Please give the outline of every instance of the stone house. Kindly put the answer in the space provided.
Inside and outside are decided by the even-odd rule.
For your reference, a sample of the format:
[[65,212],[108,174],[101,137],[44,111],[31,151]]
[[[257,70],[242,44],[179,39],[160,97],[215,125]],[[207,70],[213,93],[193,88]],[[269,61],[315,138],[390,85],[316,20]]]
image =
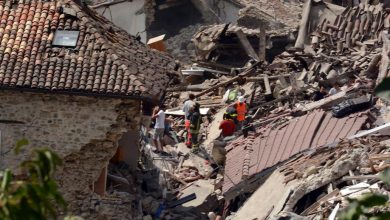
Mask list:
[[[31,149],[38,147],[47,147],[55,151],[62,157],[64,164],[58,172],[57,179],[71,210],[80,210],[94,190],[104,195],[105,174],[107,165],[119,148],[121,152],[122,159],[132,167],[136,166],[138,149],[138,134],[141,117],[141,103],[147,104],[158,101],[174,74],[174,61],[167,55],[150,49],[122,30],[114,26],[107,20],[82,4],[67,0],[44,1],[36,0],[28,0],[20,1],[9,0],[0,2],[0,169],[7,167],[15,168],[21,161],[31,156]],[[17,157],[11,152],[16,141],[23,138],[29,139],[29,144]],[[124,136],[126,140],[118,149],[118,141]],[[100,178],[99,184],[93,184]]]

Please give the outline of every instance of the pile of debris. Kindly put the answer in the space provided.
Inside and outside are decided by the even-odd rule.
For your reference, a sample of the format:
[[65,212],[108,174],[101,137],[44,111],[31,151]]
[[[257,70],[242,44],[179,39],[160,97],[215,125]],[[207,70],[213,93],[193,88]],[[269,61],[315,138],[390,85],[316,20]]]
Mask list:
[[[153,131],[144,127],[142,130],[142,159],[140,164],[144,174],[142,186],[144,195],[142,201],[143,211],[144,215],[150,215],[154,218],[173,219],[196,219],[205,218],[209,210],[223,206],[223,200],[217,197],[222,193],[214,186],[218,184],[221,185],[222,176],[218,167],[208,153],[202,149],[197,153],[192,153],[190,148],[188,148],[184,142],[185,137],[182,115],[179,111],[166,112],[173,121],[171,135],[165,135],[165,145],[163,153],[155,153],[153,150],[151,135]],[[206,133],[207,123],[203,123],[202,133]],[[203,113],[205,122],[208,120],[207,115]],[[150,204],[151,208],[146,207],[146,204]]]
[[237,23],[241,26],[249,28],[254,28],[265,27],[271,34],[278,35],[286,35],[290,33],[295,32],[300,19],[300,15],[302,11],[302,1],[300,0],[278,1],[280,0],[235,0],[245,7],[239,11],[239,17]]
[[[340,210],[346,206],[345,192],[354,188],[345,186],[345,180],[375,179],[376,182],[361,183],[357,186],[367,190],[372,189],[388,194],[385,187],[380,184],[372,185],[379,181],[377,176],[372,176],[390,166],[383,160],[379,165],[371,162],[363,166],[361,162],[371,155],[380,157],[388,152],[388,144],[370,148],[370,144],[379,145],[379,140],[357,140],[359,148],[349,142],[338,143],[340,139],[348,138],[352,140],[368,134],[374,134],[378,129],[373,127],[384,124],[378,120],[385,116],[379,111],[380,106],[372,106],[379,98],[370,96],[375,86],[388,76],[389,66],[389,27],[390,18],[387,10],[383,9],[383,4],[370,5],[366,3],[347,8],[334,16],[333,20],[324,15],[311,35],[311,43],[300,45],[299,36],[294,50],[290,50],[280,55],[266,69],[266,75],[255,79],[254,100],[250,111],[255,120],[251,125],[256,130],[227,144],[223,192],[227,209],[225,216],[238,211],[232,218],[239,219],[265,218],[285,211],[312,217],[324,218],[330,216],[332,220]],[[280,173],[285,176],[283,181],[285,190],[282,196],[289,195],[282,206],[271,197],[269,201],[275,201],[272,207],[268,204],[263,204],[263,213],[255,214],[256,199],[247,199],[247,195],[267,200],[268,196],[266,189],[273,180],[275,173]],[[318,190],[331,182],[339,184],[340,191],[320,200]],[[331,94],[327,92],[317,101],[313,100],[313,96],[331,87],[335,88],[336,93]],[[351,169],[357,175],[363,174],[371,176],[345,177],[343,181],[338,180],[348,174]],[[309,22],[303,15],[300,30],[305,29]],[[310,13],[310,4],[304,10],[303,14]],[[373,129],[366,132],[355,134],[360,130]],[[325,110],[324,115],[315,109]],[[345,84],[339,89],[335,84]],[[313,192],[314,196],[304,197]]]
[[383,141],[376,139],[367,138],[350,141],[343,141],[335,147],[320,148],[313,152],[307,152],[299,155],[279,168],[279,171],[286,176],[284,183],[287,183],[293,180],[298,180],[297,188],[286,202],[286,206],[284,211],[297,213],[302,216],[306,216],[310,218],[322,219],[329,218],[334,219],[338,211],[348,206],[348,199],[358,198],[364,194],[372,192],[385,195],[389,195],[388,187],[380,179],[379,173],[390,167],[388,160],[390,157],[390,152],[388,140]]
[[[303,219],[335,219],[336,215],[339,211],[345,209],[349,204],[347,199],[358,198],[367,193],[375,193],[385,195],[390,195],[388,188],[381,180],[379,173],[389,167],[388,159],[389,157],[389,146],[388,137],[383,136],[381,137],[373,137],[350,140],[343,140],[334,146],[320,148],[303,152],[296,155],[278,167],[272,174],[268,175],[264,182],[250,197],[239,210],[227,219],[239,219],[268,218],[282,219],[285,217],[299,217]],[[259,198],[268,202],[267,203],[259,202]],[[263,210],[260,214],[257,210]],[[379,208],[386,210],[386,207]]]
[[191,38],[197,31],[201,25],[197,24],[195,25],[191,25],[187,27],[180,30],[179,34],[167,39],[166,43],[167,49],[168,52],[177,59],[181,61],[183,63],[187,64],[191,63],[191,61],[195,59],[195,48],[193,44],[189,43],[188,44],[188,39],[192,39]]
[[[171,118],[172,135],[163,154],[153,154],[147,127],[143,133],[143,155],[142,166],[146,172],[154,172],[158,177],[158,185],[153,193],[147,193],[154,202],[146,201],[156,206],[143,214],[161,217],[186,216],[190,218],[206,218],[207,214],[242,219],[264,218],[284,211],[298,215],[322,218],[331,217],[347,205],[345,198],[370,190],[388,193],[375,175],[390,165],[385,162],[389,149],[377,138],[357,139],[377,131],[375,127],[384,123],[379,120],[385,117],[379,106],[373,104],[380,99],[372,95],[374,87],[389,74],[389,14],[382,4],[363,4],[353,7],[344,8],[320,1],[309,1],[304,8],[300,30],[295,47],[270,58],[269,42],[276,38],[261,29],[252,29],[226,24],[204,27],[194,37],[198,65],[182,71],[188,82],[167,90],[165,104],[171,108],[165,112]],[[229,139],[215,140],[219,135],[218,126],[226,107],[235,100],[226,100],[232,90],[245,97],[250,107],[245,127]],[[202,148],[199,153],[192,153],[185,145],[184,116],[181,107],[190,92],[194,93],[200,106],[204,122],[201,131]],[[281,180],[280,198],[277,205],[272,199],[261,208],[262,214],[256,208],[250,216],[247,207],[257,205],[256,195],[268,201],[267,187],[272,187],[274,175]],[[319,9],[329,12],[318,15],[313,23],[309,22],[313,13]],[[330,194],[320,197],[327,189]],[[285,51],[286,44],[278,49]],[[345,85],[339,89],[335,84]],[[371,181],[354,182],[367,179]],[[366,130],[363,136],[360,130]],[[333,89],[334,93],[326,92]]]
[[[222,24],[218,25],[201,27],[198,33],[195,34],[192,40],[196,49],[197,60],[200,65],[218,70],[225,75],[230,75],[230,68],[236,68],[244,66],[248,62],[250,57],[265,60],[265,29],[249,29],[229,24]],[[257,56],[260,54],[261,57]]]

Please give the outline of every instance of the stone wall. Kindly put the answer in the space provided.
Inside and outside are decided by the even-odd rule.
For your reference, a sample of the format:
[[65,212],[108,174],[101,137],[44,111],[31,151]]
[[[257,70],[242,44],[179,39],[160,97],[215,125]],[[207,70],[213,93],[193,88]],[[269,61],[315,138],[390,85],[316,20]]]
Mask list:
[[[46,94],[39,94],[14,91],[0,91],[0,129],[1,135],[0,146],[0,168],[8,167],[15,168],[22,160],[30,157],[32,149],[38,147],[48,147],[60,155],[64,163],[56,175],[59,184],[65,198],[69,203],[69,208],[77,214],[88,210],[80,210],[89,207],[90,202],[85,204],[92,194],[92,183],[97,180],[103,167],[107,166],[109,161],[115,153],[118,141],[124,132],[138,130],[140,121],[140,114],[139,101],[102,98]],[[24,147],[20,155],[14,156],[12,149],[16,141],[23,138],[29,139],[30,144]]]

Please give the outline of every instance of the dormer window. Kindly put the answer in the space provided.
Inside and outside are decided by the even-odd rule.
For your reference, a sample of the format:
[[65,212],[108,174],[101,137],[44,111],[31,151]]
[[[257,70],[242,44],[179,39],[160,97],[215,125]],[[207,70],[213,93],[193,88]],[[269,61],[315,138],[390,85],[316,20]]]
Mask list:
[[72,48],[76,47],[79,35],[79,31],[61,30],[56,30],[53,41],[52,46],[57,47],[72,47]]

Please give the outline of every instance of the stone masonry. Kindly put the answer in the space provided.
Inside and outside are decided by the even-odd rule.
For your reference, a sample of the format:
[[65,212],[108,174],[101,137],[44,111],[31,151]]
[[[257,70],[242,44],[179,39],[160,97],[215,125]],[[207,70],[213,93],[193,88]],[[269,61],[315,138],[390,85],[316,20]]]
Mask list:
[[[106,166],[116,151],[118,141],[124,132],[138,129],[140,121],[140,114],[139,101],[135,100],[105,98],[99,97],[74,96],[54,94],[32,93],[16,91],[0,91],[0,138],[0,169],[7,167],[15,168],[22,160],[30,157],[32,149],[42,147],[50,148],[60,155],[64,163],[56,175],[60,188],[69,204],[69,209],[76,214],[80,214],[88,199],[92,196],[93,182],[97,180],[102,169]],[[16,142],[23,138],[28,139],[29,145],[24,147],[18,156],[13,155],[13,148]]]

